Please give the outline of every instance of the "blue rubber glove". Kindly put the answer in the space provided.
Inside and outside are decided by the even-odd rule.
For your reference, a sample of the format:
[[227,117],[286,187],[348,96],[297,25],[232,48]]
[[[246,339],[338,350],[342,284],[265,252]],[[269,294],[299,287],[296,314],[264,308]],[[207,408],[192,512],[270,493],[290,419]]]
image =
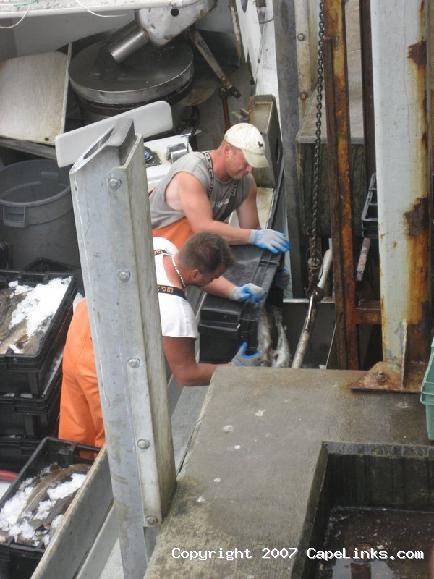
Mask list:
[[280,232],[270,229],[263,229],[257,230],[255,229],[251,231],[249,240],[251,244],[255,245],[261,249],[265,249],[273,253],[282,253],[290,249],[290,244],[288,238]]
[[266,294],[265,290],[261,287],[251,283],[249,283],[242,286],[235,286],[231,291],[229,295],[230,299],[241,302],[247,302],[253,304],[258,304],[265,298]]
[[231,365],[241,367],[254,367],[260,365],[262,358],[262,353],[258,351],[252,354],[246,354],[247,346],[247,342],[243,342],[237,353],[233,358],[230,363]]

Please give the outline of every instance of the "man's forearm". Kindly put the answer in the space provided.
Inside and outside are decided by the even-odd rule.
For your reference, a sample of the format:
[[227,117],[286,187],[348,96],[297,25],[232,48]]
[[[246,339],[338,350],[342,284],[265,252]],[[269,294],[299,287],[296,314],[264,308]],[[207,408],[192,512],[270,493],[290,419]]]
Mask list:
[[230,299],[230,295],[235,285],[223,276],[221,276],[214,280],[206,286],[204,288],[205,291],[213,295]]
[[229,244],[238,245],[249,244],[251,230],[232,226],[228,224],[214,220],[207,221],[202,221],[196,224],[191,224],[194,233],[202,232],[204,231],[214,233],[222,236]]
[[217,366],[215,364],[205,363],[195,363],[195,364],[187,367],[173,374],[178,383],[185,386],[189,386],[208,385]]
[[177,382],[182,385],[192,386],[208,384],[217,365],[205,363],[197,363],[195,353],[195,342],[194,338],[184,337],[175,337],[163,336],[163,348],[169,367]]

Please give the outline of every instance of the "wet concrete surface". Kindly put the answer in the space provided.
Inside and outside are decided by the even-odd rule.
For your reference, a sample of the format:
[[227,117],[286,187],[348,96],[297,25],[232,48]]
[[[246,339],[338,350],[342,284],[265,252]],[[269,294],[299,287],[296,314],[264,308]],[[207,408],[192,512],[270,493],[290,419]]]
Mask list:
[[334,508],[331,514],[325,540],[322,549],[333,552],[340,551],[346,556],[340,559],[334,558],[328,562],[320,562],[314,579],[428,579],[428,563],[434,541],[434,513],[385,509],[350,509]]
[[[427,445],[424,411],[416,394],[394,394],[351,391],[350,384],[359,379],[364,373],[350,371],[275,369],[264,368],[246,369],[223,367],[216,372],[207,396],[190,453],[178,478],[178,486],[170,512],[162,528],[146,577],[154,579],[187,577],[212,579],[231,578],[259,579],[289,577],[306,577],[306,552],[308,548],[327,462],[323,442],[366,444],[369,453],[369,443],[396,444],[410,448],[416,445]],[[295,555],[291,548],[299,549]]]

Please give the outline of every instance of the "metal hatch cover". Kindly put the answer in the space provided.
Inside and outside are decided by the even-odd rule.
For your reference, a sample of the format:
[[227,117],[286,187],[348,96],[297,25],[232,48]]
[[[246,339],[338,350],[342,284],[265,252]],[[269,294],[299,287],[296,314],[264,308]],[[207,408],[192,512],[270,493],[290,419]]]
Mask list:
[[92,102],[111,105],[144,103],[164,98],[185,88],[191,81],[193,74],[193,53],[189,44],[180,37],[166,45],[159,47],[149,44],[137,51],[121,64],[117,64],[109,53],[103,41],[97,42],[79,52],[72,60],[70,68],[70,80],[73,87],[80,97]]

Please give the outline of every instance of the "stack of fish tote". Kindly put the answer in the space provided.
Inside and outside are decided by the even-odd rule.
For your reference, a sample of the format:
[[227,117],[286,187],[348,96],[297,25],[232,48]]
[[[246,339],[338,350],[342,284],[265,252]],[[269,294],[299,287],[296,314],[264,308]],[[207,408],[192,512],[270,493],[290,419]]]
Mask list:
[[99,450],[52,438],[46,437],[39,445],[15,481],[10,486],[0,501],[0,578],[5,579],[30,579],[47,546],[65,523],[66,511],[85,481],[89,469]]
[[35,273],[0,270],[0,469],[19,470],[43,437],[55,434],[58,420],[61,372],[61,358],[67,331],[72,315],[72,305],[76,290],[76,279],[69,273]]

